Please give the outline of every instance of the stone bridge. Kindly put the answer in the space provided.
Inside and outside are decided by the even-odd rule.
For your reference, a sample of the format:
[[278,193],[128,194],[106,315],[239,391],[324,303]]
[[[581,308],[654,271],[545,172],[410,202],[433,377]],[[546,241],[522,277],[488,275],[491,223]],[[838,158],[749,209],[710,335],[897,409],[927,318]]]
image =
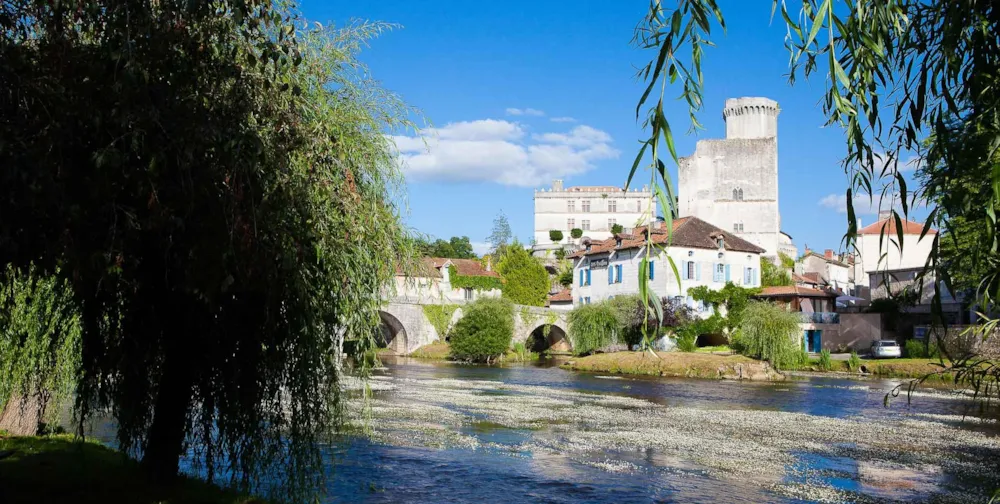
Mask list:
[[[424,304],[410,301],[394,300],[385,305],[380,312],[384,342],[386,346],[399,355],[407,355],[422,346],[441,340],[445,340],[446,336],[440,334],[424,313]],[[533,351],[549,350],[555,352],[571,352],[571,343],[568,336],[567,312],[546,308],[515,305],[515,325],[512,343],[524,343]],[[462,316],[462,306],[460,303],[449,321],[449,330]]]

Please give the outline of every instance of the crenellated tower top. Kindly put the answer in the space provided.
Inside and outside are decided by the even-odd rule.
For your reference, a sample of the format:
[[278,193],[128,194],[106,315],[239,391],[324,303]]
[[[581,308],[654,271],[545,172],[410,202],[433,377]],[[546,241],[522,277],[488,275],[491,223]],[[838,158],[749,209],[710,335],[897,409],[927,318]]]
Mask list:
[[726,139],[749,139],[777,137],[777,117],[780,112],[777,102],[768,98],[758,97],[744,97],[726,100],[723,116],[726,123]]

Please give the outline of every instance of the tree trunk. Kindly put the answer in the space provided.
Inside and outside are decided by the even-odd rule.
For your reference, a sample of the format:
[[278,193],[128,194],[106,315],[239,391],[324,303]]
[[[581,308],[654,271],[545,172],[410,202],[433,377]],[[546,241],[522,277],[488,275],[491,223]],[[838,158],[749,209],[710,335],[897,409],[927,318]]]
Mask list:
[[165,369],[159,383],[152,424],[147,439],[142,461],[152,481],[159,484],[171,484],[175,479],[179,469],[179,461],[184,445],[187,413],[191,398],[192,382],[190,373],[186,370],[182,355],[178,355],[177,348],[169,349],[165,361]]
[[0,414],[0,431],[5,431],[11,435],[24,436],[36,435],[38,428],[39,422],[44,412],[37,397],[27,397],[15,394],[7,402]]

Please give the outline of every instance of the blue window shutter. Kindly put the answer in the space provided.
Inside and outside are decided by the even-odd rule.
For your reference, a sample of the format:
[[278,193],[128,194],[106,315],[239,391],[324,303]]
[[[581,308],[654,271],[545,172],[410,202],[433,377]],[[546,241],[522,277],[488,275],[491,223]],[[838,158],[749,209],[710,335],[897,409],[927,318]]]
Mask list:
[[[579,285],[582,286],[584,285],[584,271],[582,268],[579,272]],[[581,297],[581,301],[582,303],[582,299]]]
[[654,281],[655,277],[655,262],[651,261],[648,266],[649,272],[649,279]]
[[756,285],[758,282],[758,274],[757,269],[753,268],[752,269],[752,279],[754,284]]
[[616,282],[621,284],[622,280],[622,265],[616,265]]
[[700,281],[701,278],[700,263],[696,263],[695,266],[695,280]]
[[728,282],[731,280],[731,269],[729,264],[725,264],[725,281]]
[[688,276],[687,261],[681,261],[681,274],[682,280],[687,280]]
[[592,270],[588,269],[586,271],[586,285],[591,285],[591,271]]
[[608,283],[611,284],[613,283],[613,270],[610,266],[608,269]]

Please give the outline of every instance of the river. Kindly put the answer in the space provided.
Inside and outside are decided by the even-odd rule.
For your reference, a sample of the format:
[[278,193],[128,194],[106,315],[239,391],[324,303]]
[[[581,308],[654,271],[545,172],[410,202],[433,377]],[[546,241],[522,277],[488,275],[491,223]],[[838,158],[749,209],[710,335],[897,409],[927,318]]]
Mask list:
[[392,358],[371,382],[373,399],[352,401],[352,410],[363,426],[371,427],[371,436],[351,438],[330,449],[332,474],[326,502],[504,502],[596,503],[611,502],[984,502],[999,484],[997,422],[969,416],[970,402],[951,392],[922,389],[908,402],[903,395],[884,406],[883,399],[897,382],[808,377],[773,383],[605,376],[570,372],[546,363],[488,367]]

